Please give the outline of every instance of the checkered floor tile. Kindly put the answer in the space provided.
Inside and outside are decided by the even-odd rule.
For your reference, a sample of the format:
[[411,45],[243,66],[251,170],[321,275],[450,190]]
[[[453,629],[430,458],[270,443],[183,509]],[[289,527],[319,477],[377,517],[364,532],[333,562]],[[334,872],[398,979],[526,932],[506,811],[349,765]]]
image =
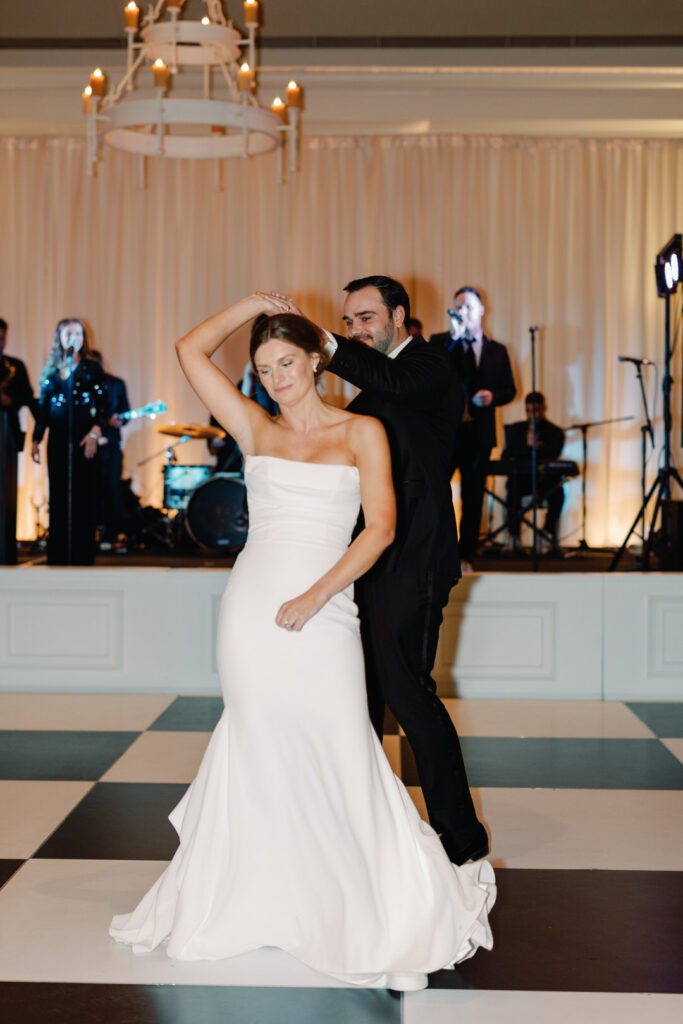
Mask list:
[[[162,696],[0,694],[0,919],[0,996],[5,1020],[19,1024],[65,1019],[150,1024],[228,1020],[233,1024],[333,1020],[342,1024],[463,1022],[587,1021],[658,1024],[683,1018],[683,913],[683,704],[513,701],[446,701],[460,734],[475,801],[491,832],[500,896],[491,919],[496,943],[493,953],[480,953],[455,971],[434,975],[426,992],[407,995],[344,989],[272,950],[214,964],[174,964],[160,951],[140,959],[108,939],[107,926],[112,913],[133,905],[173,854],[177,838],[166,817],[192,779],[223,706],[219,698]],[[423,814],[424,806],[412,753],[396,722],[388,715],[384,750]]]

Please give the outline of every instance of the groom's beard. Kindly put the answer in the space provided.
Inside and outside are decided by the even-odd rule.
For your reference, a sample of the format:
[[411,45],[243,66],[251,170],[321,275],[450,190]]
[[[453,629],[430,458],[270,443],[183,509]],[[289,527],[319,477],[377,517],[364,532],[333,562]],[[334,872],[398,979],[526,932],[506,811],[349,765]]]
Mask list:
[[391,347],[395,339],[396,331],[394,324],[390,322],[383,333],[372,336],[370,342],[370,346],[385,355]]

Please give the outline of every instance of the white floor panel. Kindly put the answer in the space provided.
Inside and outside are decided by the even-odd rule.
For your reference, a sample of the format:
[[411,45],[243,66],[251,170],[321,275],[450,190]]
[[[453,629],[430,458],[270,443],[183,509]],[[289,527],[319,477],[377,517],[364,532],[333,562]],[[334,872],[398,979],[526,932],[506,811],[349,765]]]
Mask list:
[[207,732],[169,732],[156,731],[142,733],[102,777],[103,782],[160,783],[189,783],[193,781],[211,734]]
[[652,738],[654,734],[625,704],[618,702],[542,700],[503,700],[443,699],[461,736],[500,737],[605,738]]
[[678,1024],[683,1018],[683,996],[662,994],[582,993],[506,991],[476,991],[470,990],[442,991],[429,990],[405,995],[402,1010],[402,1024],[578,1024],[643,1024]]
[[[664,870],[683,871],[683,845],[679,842],[683,829],[683,791],[568,790],[483,788],[472,791],[475,803],[492,836],[492,863],[501,867],[551,869]],[[427,818],[421,789],[409,786],[409,791],[420,813]]]
[[108,928],[113,914],[130,910],[166,866],[161,862],[73,860],[45,860],[28,861],[0,892],[0,916],[4,924],[0,932],[0,981],[80,982],[85,983],[219,985],[334,988],[347,987],[308,968],[281,951],[266,949],[224,961],[187,963],[170,960],[162,950],[139,956],[109,937]]
[[663,739],[662,743],[683,763],[683,738],[675,738],[671,739]]
[[168,695],[89,694],[0,693],[0,721],[2,729],[31,730],[140,731],[149,727],[176,698]]
[[48,781],[0,780],[0,818],[2,825],[0,832],[0,858],[13,859],[24,859],[30,857],[85,795],[94,783],[87,781]]

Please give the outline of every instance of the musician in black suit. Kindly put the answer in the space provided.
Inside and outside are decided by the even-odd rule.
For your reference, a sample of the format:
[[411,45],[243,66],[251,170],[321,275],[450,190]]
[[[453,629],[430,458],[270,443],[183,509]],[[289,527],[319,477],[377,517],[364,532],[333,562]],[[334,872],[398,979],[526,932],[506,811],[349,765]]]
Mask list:
[[131,411],[125,381],[106,370],[102,354],[97,350],[90,350],[90,356],[98,362],[102,369],[102,378],[106,393],[107,419],[102,431],[107,443],[100,447],[97,462],[99,489],[99,508],[98,521],[102,531],[100,542],[103,546],[115,544],[119,533],[124,530],[125,520],[121,482],[123,462],[122,453],[121,414]]
[[0,484],[2,488],[0,495],[0,523],[4,523],[0,543],[0,564],[17,564],[16,529],[17,497],[17,471],[18,455],[23,451],[25,436],[21,429],[19,414],[22,407],[27,406],[35,417],[36,402],[25,364],[19,359],[5,355],[8,325],[4,319],[0,319],[0,461]]
[[[505,427],[506,443],[502,458],[516,460],[524,471],[515,473],[509,477],[507,485],[508,529],[515,545],[519,542],[521,498],[533,493],[532,478],[530,470],[533,447],[532,420],[535,411],[536,417],[536,449],[539,465],[559,459],[565,442],[565,432],[546,418],[547,406],[545,396],[539,391],[528,393],[525,399],[526,419]],[[564,502],[564,491],[559,474],[549,471],[540,473],[538,484],[538,496],[547,502],[547,511],[543,530],[552,536],[552,549],[558,548],[557,535],[558,522]]]
[[483,333],[482,322],[485,310],[480,293],[472,286],[464,286],[455,292],[450,316],[451,326],[449,331],[432,335],[430,342],[446,349],[451,355],[461,387],[459,401],[454,404],[452,415],[462,418],[457,435],[453,471],[460,470],[462,513],[460,527],[460,554],[464,568],[470,568],[478,544],[488,463],[492,449],[496,444],[496,408],[507,404],[515,398],[516,388],[506,347]]
[[443,611],[451,588],[460,576],[457,535],[450,486],[451,469],[457,424],[451,412],[459,390],[450,359],[439,346],[428,346],[422,337],[410,337],[404,325],[410,314],[409,297],[401,284],[390,278],[375,275],[348,283],[343,317],[348,337],[328,334],[329,370],[362,390],[349,406],[350,411],[379,418],[386,430],[391,450],[397,505],[396,541],[355,586],[364,649],[370,714],[375,730],[382,738],[385,702],[403,728],[413,751],[430,819],[452,861],[460,864],[488,853],[488,836],[473,807],[457,732],[446,709],[437,696],[432,672]]

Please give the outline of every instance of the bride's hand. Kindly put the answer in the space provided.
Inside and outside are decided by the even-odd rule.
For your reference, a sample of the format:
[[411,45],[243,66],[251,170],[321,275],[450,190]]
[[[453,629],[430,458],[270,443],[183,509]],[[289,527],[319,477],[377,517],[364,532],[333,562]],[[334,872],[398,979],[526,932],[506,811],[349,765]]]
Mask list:
[[268,308],[263,312],[278,313],[294,313],[301,316],[300,310],[292,300],[284,294],[265,291],[259,291],[254,294],[265,303],[268,304]]
[[276,615],[276,625],[289,631],[301,631],[306,622],[314,616],[325,604],[325,600],[309,591],[283,604]]

